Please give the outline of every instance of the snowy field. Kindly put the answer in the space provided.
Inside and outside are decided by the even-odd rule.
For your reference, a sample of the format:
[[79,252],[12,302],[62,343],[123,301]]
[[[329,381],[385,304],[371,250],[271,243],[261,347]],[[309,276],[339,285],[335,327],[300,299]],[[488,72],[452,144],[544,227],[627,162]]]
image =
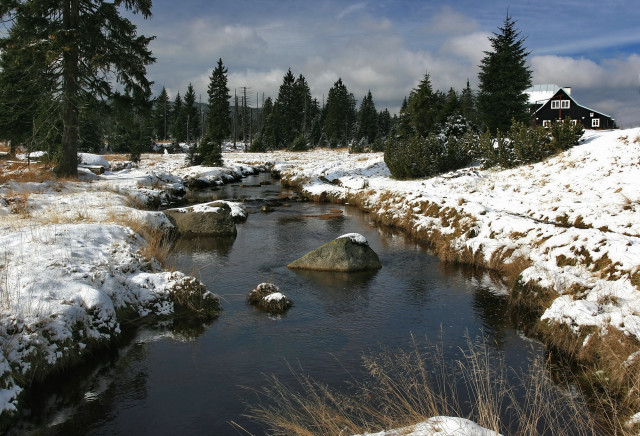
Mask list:
[[[0,411],[14,411],[18,394],[35,372],[34,366],[53,365],[81,355],[87,345],[103,341],[119,332],[118,311],[126,307],[142,315],[172,313],[173,306],[169,297],[172,288],[188,278],[182,274],[165,272],[160,263],[144,251],[147,244],[137,232],[142,228],[164,231],[171,225],[162,213],[149,210],[184,195],[186,187],[226,183],[271,165],[309,196],[347,202],[354,200],[385,222],[401,221],[417,234],[439,234],[457,250],[472,252],[487,265],[529,259],[521,279],[558,294],[541,319],[565,324],[576,330],[581,326],[614,327],[640,341],[640,129],[615,131],[587,132],[582,144],[543,163],[503,171],[469,168],[425,180],[399,181],[392,179],[381,154],[351,154],[343,150],[316,150],[305,153],[224,153],[225,168],[185,167],[183,155],[145,155],[139,167],[112,161],[104,174],[95,175],[86,169],[80,182],[5,182],[0,188]],[[419,425],[409,434],[480,434],[473,424],[454,419]],[[428,428],[447,428],[456,424],[456,432],[438,433]]]

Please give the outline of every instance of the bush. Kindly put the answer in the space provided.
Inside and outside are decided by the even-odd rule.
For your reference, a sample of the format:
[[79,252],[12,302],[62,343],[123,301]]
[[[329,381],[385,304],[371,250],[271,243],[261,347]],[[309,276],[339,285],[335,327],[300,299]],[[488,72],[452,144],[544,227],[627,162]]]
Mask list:
[[568,117],[562,122],[553,123],[550,130],[552,139],[551,142],[551,148],[557,152],[566,150],[575,145],[577,145],[584,133],[584,129],[581,123],[577,122],[573,125]]
[[425,138],[416,133],[406,141],[400,136],[393,137],[386,141],[384,159],[391,173],[395,178],[402,179],[429,177],[445,172],[461,168],[469,164],[473,158],[474,145],[478,140],[477,135],[469,131],[459,138],[453,135],[446,137],[442,135],[437,136],[430,134]]
[[349,153],[364,153],[368,151],[368,142],[365,136],[359,141],[354,141],[350,144],[349,149]]
[[206,136],[202,139],[198,148],[199,150],[200,159],[194,160],[194,165],[199,160],[203,165],[212,166],[222,166],[223,162],[222,153],[220,144],[216,144],[214,140],[210,136]]
[[250,152],[266,152],[267,150],[267,145],[264,139],[262,134],[258,134],[254,139],[249,149]]
[[292,143],[290,147],[290,151],[307,151],[309,147],[308,142],[305,136],[301,134],[296,137]]
[[569,117],[562,122],[553,123],[550,129],[542,127],[530,127],[521,122],[512,121],[512,124],[505,137],[499,130],[495,138],[491,138],[487,133],[480,138],[479,145],[484,162],[484,168],[498,166],[505,168],[512,168],[517,166],[539,162],[559,152],[566,150],[577,143],[585,131],[580,123],[572,124]]

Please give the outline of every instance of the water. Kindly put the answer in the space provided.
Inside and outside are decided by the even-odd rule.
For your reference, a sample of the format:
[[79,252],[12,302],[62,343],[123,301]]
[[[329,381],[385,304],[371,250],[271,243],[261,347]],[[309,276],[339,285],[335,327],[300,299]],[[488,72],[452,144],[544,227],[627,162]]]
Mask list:
[[[333,387],[361,376],[361,353],[385,348],[407,348],[412,334],[419,338],[443,338],[445,355],[455,357],[466,344],[466,337],[483,336],[492,347],[503,352],[509,366],[526,367],[529,357],[543,352],[541,347],[523,338],[513,327],[503,297],[496,296],[477,271],[443,264],[418,245],[399,234],[371,226],[367,215],[350,206],[287,201],[270,213],[259,213],[261,202],[249,202],[251,213],[247,221],[238,225],[238,237],[179,241],[168,262],[177,269],[196,276],[222,298],[224,311],[212,324],[188,329],[161,325],[136,331],[125,348],[100,358],[101,363],[84,369],[38,390],[29,421],[52,433],[105,435],[124,434],[239,434],[229,423],[233,421],[255,434],[263,434],[263,429],[243,416],[247,404],[256,401],[254,391],[265,384],[265,375],[276,375],[286,382],[294,380],[289,365]],[[384,268],[375,272],[352,274],[292,271],[285,265],[311,250],[343,234],[352,232],[362,233],[379,256]],[[275,283],[296,305],[283,316],[268,315],[244,304],[246,296],[257,284],[267,281]],[[268,176],[262,175],[245,179],[242,184],[200,194],[199,200],[236,197],[278,197],[280,185],[256,186]]]

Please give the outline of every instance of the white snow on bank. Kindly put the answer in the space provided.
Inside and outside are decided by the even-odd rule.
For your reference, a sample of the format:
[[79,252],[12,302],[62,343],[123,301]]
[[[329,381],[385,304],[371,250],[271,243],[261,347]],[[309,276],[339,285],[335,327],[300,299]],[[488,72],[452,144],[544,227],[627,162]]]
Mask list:
[[[174,173],[185,167],[184,155],[148,156],[137,166],[128,165],[121,171],[108,171],[85,182],[22,182],[8,181],[0,186],[0,323],[0,412],[16,411],[17,397],[24,387],[23,383],[44,367],[57,365],[82,356],[93,342],[107,342],[121,331],[116,311],[125,307],[143,317],[150,314],[165,315],[173,313],[172,290],[189,283],[190,278],[179,272],[164,272],[156,259],[143,257],[141,250],[146,243],[132,229],[150,228],[166,232],[172,225],[161,211],[139,210],[140,206],[155,207],[184,195],[184,180]],[[83,158],[84,163],[104,165],[103,157]],[[237,215],[244,213],[240,205],[228,203]],[[233,168],[251,168],[243,164]]]
[[465,418],[437,416],[415,425],[403,428],[375,433],[367,433],[357,436],[502,436],[498,433],[484,428]]
[[110,164],[106,158],[100,155],[88,153],[78,153],[79,165],[82,166],[91,166],[102,167],[106,170],[111,168]]
[[605,131],[587,131],[581,144],[544,162],[504,171],[470,167],[428,179],[401,181],[392,179],[381,154],[350,154],[345,150],[317,150],[307,153],[226,154],[225,160],[237,162],[268,162],[281,171],[284,179],[299,184],[307,195],[327,194],[346,199],[357,194],[365,208],[381,216],[409,219],[416,230],[436,230],[446,235],[453,235],[455,230],[450,221],[424,212],[429,205],[436,205],[441,211],[448,208],[463,217],[462,222],[474,232],[474,238],[464,234],[451,242],[459,249],[481,250],[486,261],[505,252],[509,254],[502,261],[507,263],[520,256],[530,259],[533,265],[522,273],[525,281],[542,287],[551,288],[562,294],[543,316],[545,320],[565,323],[577,330],[580,326],[615,327],[640,340],[640,290],[638,286],[640,262],[640,140],[640,129]]

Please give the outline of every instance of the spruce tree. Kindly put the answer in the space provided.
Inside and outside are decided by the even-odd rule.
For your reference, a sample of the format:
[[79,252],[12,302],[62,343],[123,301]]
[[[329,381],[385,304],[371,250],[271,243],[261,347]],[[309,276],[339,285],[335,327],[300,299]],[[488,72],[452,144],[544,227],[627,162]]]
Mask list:
[[426,137],[428,134],[433,132],[439,121],[439,115],[445,100],[444,95],[438,91],[434,92],[432,86],[429,73],[427,72],[417,88],[413,89],[409,97],[408,103],[408,107],[406,111],[414,128],[419,135]]
[[352,129],[355,123],[356,118],[355,99],[353,95],[349,92],[340,77],[334,84],[332,88],[329,90],[325,109],[324,132],[331,146],[335,146],[339,145],[346,146],[348,142],[352,137]]
[[360,141],[361,139],[365,138],[368,144],[372,144],[376,139],[378,127],[378,116],[372,96],[371,91],[368,91],[367,95],[363,98],[357,115],[358,123],[358,128],[356,136],[356,140]]
[[231,135],[230,104],[230,90],[227,86],[227,70],[224,66],[221,58],[220,58],[215,69],[212,72],[208,89],[208,104],[207,127],[207,133],[201,144],[200,149],[201,158],[205,164],[209,165],[218,166],[222,165],[222,142]]
[[136,26],[127,18],[120,15],[119,8],[123,7],[129,12],[140,13],[147,19],[151,14],[151,0],[135,0],[108,2],[89,0],[65,0],[54,2],[47,0],[24,0],[20,1],[4,1],[0,3],[0,16],[5,23],[13,23],[5,37],[0,38],[0,52],[12,47],[20,48],[23,56],[46,56],[47,62],[42,73],[54,75],[56,87],[52,95],[42,95],[44,99],[55,98],[61,100],[63,125],[62,138],[62,151],[57,169],[57,174],[77,177],[77,152],[79,136],[80,109],[83,103],[83,95],[109,96],[111,89],[110,79],[114,78],[127,89],[142,88],[149,91],[150,83],[146,78],[146,66],[154,61],[147,46],[152,39],[137,35]]
[[154,112],[153,116],[154,120],[154,130],[156,138],[165,140],[169,137],[171,122],[171,108],[168,94],[164,86],[161,92],[154,102]]
[[41,125],[46,122],[52,126],[62,119],[53,115],[60,113],[59,99],[52,98],[56,86],[54,77],[47,69],[46,57],[44,53],[23,50],[16,46],[9,46],[0,51],[0,131],[1,139],[9,140],[11,144],[11,155],[15,154],[17,145],[24,144],[30,149],[37,143]]
[[184,142],[186,139],[186,116],[183,103],[182,98],[178,91],[174,100],[172,110],[173,114],[172,133],[173,139],[178,143]]
[[524,46],[525,38],[520,38],[520,31],[515,28],[516,22],[507,14],[503,26],[499,28],[500,32],[489,38],[492,46],[492,51],[485,52],[485,56],[481,62],[479,76],[478,108],[484,127],[494,133],[498,130],[506,132],[510,127],[512,120],[527,122],[529,117],[528,108],[528,98],[524,91],[531,86],[532,73],[527,64],[527,57],[530,53]]
[[184,111],[184,118],[186,129],[186,138],[189,143],[194,143],[200,135],[200,115],[196,103],[196,95],[193,87],[190,82],[184,97],[182,110]]

